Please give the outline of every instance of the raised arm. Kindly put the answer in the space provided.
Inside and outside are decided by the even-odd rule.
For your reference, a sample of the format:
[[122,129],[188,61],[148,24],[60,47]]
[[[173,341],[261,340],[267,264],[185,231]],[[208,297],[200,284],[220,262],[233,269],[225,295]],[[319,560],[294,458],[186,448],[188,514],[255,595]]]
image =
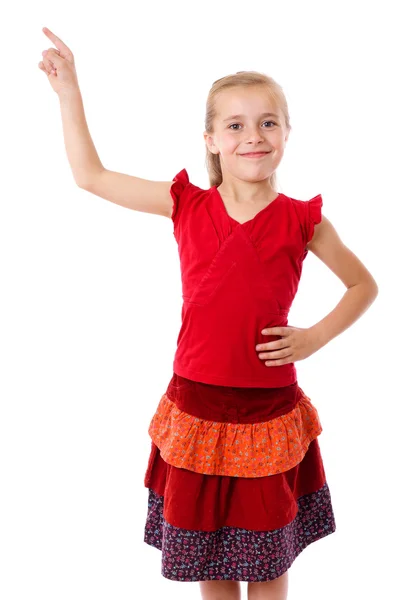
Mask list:
[[59,100],[62,120],[64,140],[67,155],[75,181],[79,187],[112,202],[133,210],[162,215],[170,218],[172,214],[173,201],[169,191],[174,181],[152,181],[106,169],[101,162],[96,150],[87,125],[82,98],[77,78],[74,57],[70,49],[56,36],[45,27],[42,31],[49,37],[56,47],[43,52],[43,61],[39,63],[39,68],[46,73],[53,90],[57,93]]
[[161,215],[170,218],[172,214],[173,202],[170,193],[170,188],[174,181],[153,181],[109,170],[103,169],[92,174],[92,177],[78,186],[94,194],[107,200],[133,210]]

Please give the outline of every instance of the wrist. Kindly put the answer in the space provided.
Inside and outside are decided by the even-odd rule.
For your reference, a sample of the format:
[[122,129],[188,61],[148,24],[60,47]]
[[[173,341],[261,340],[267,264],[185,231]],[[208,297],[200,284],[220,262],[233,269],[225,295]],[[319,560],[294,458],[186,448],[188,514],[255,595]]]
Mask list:
[[61,89],[57,94],[60,102],[68,102],[72,100],[79,99],[81,99],[81,93],[79,87],[75,87],[77,88],[71,88]]
[[308,328],[308,330],[312,338],[315,345],[319,349],[326,345],[330,340],[327,338],[325,329],[321,323],[318,323]]

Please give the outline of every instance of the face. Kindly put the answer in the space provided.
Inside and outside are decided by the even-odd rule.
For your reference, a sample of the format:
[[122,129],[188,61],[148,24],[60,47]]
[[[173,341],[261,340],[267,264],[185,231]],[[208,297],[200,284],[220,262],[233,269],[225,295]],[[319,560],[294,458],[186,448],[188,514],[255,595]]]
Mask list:
[[[231,89],[221,92],[216,100],[217,115],[214,121],[214,133],[210,135],[204,132],[204,138],[210,151],[215,154],[219,154],[223,176],[229,174],[242,180],[255,182],[267,179],[277,168],[282,158],[289,133],[285,126],[283,115],[270,96],[266,88],[262,86],[251,86],[253,87]],[[268,152],[258,157],[244,156],[247,152]],[[233,118],[232,115],[242,115]],[[275,113],[270,115],[264,113]]]

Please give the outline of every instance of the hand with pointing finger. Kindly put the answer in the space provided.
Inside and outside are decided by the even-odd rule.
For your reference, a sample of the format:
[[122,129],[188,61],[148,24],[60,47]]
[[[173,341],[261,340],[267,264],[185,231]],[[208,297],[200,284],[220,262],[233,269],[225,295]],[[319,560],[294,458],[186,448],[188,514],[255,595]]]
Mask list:
[[74,57],[70,49],[54,34],[48,28],[42,28],[45,34],[52,42],[57,47],[42,51],[43,59],[38,65],[41,70],[47,74],[50,83],[53,89],[58,95],[72,91],[79,90],[79,86],[76,73]]

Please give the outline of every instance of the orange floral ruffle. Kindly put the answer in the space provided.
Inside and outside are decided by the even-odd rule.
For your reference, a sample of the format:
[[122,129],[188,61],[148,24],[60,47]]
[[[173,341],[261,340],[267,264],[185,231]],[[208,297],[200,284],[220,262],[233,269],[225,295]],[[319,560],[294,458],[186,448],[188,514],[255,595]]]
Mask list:
[[311,442],[323,431],[317,411],[307,396],[301,391],[301,397],[294,409],[285,414],[267,421],[249,424],[218,422],[202,419],[182,411],[164,394],[151,421],[148,432],[152,440],[158,447],[164,461],[176,467],[210,475],[222,475],[244,477],[260,477],[272,475],[286,471],[301,462]]

